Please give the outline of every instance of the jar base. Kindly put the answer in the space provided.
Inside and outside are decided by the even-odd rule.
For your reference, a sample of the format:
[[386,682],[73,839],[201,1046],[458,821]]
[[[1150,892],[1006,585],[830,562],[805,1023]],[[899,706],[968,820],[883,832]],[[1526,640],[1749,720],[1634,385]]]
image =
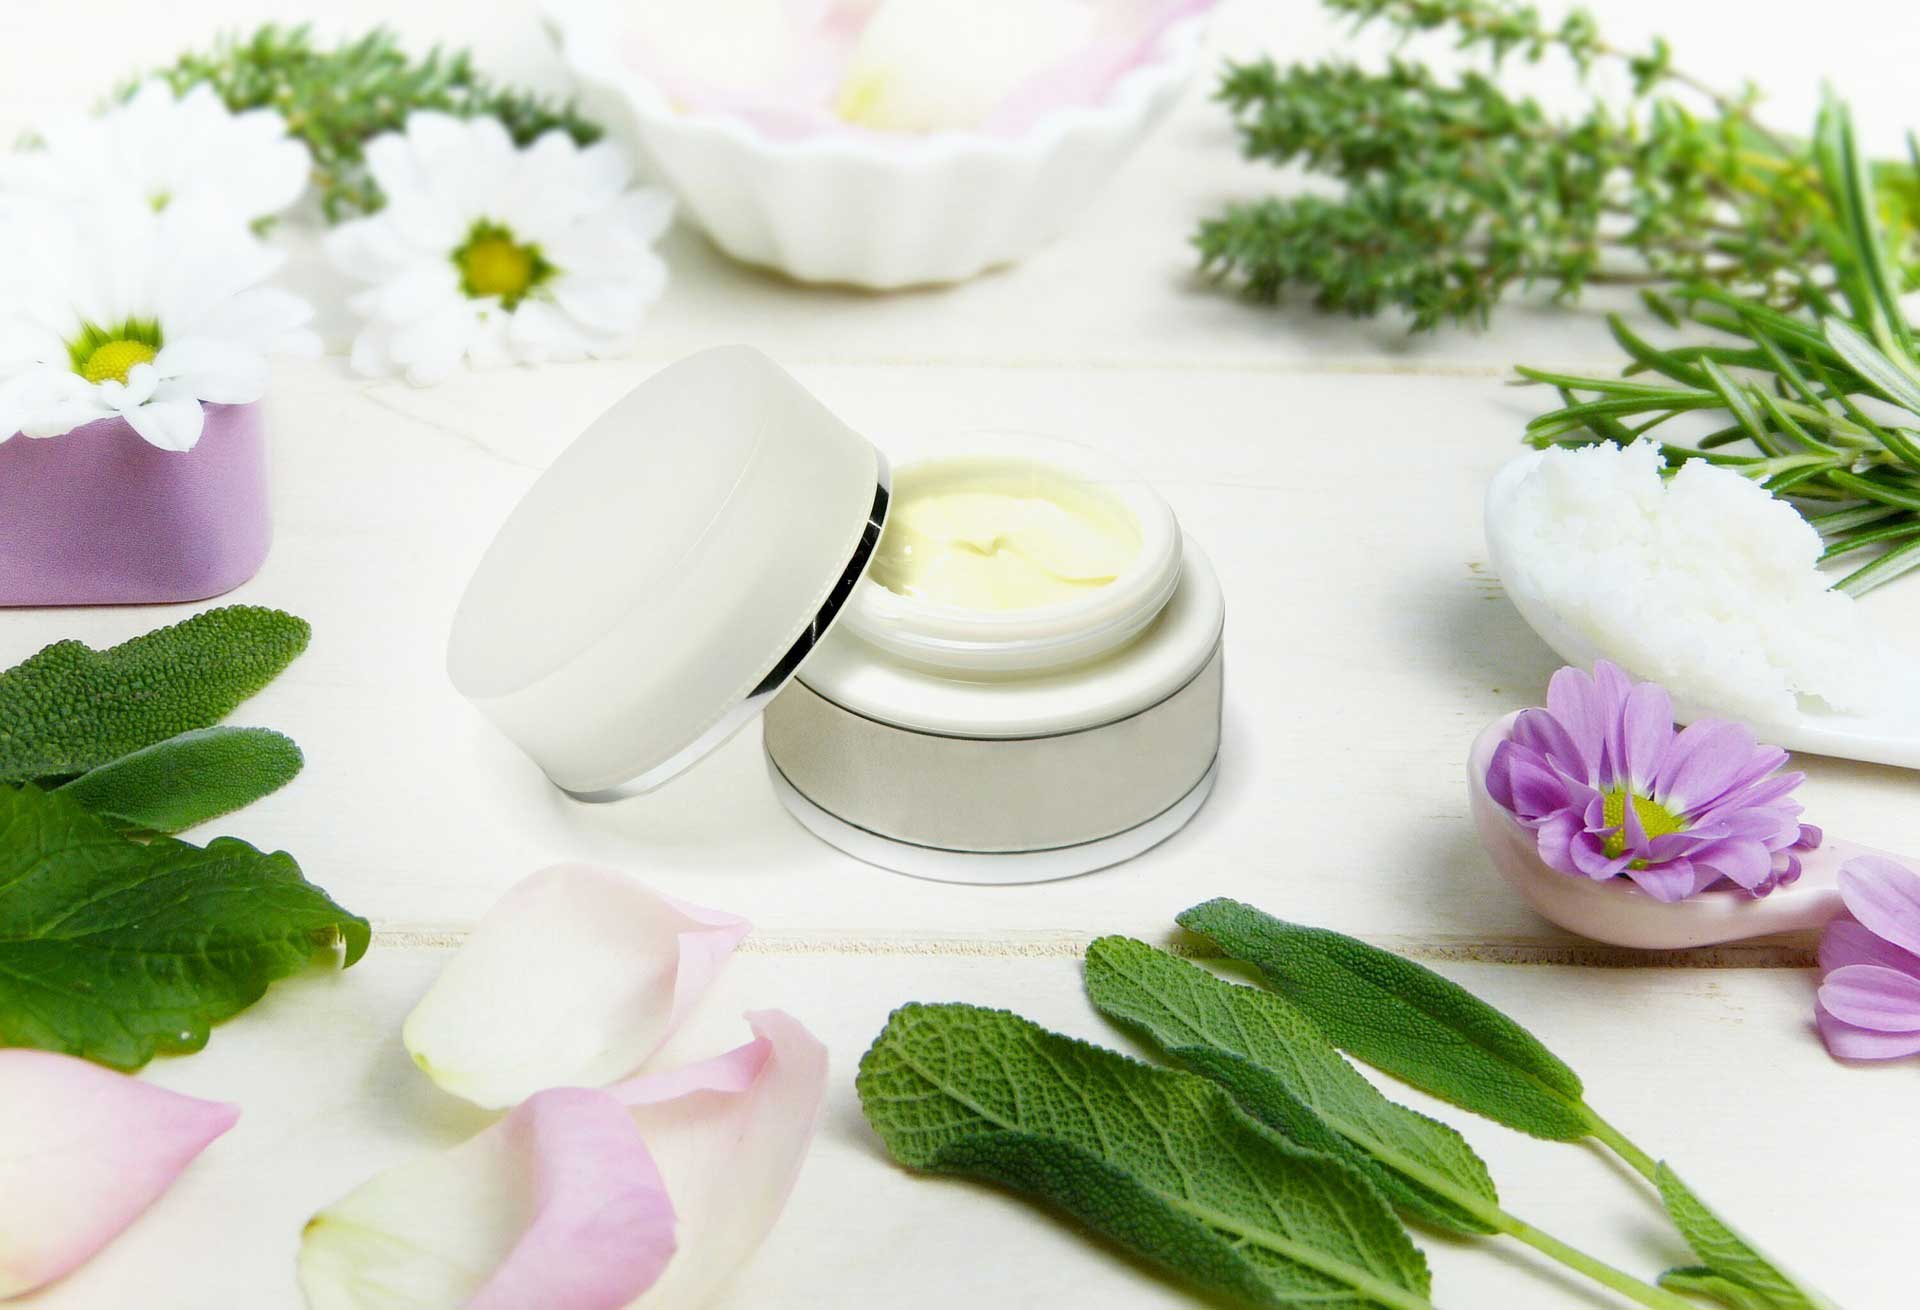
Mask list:
[[913,877],[950,883],[1007,885],[1051,881],[1083,875],[1129,860],[1168,839],[1186,825],[1205,803],[1214,786],[1219,768],[1217,756],[1200,780],[1179,801],[1155,817],[1110,836],[1069,846],[1030,851],[976,852],[917,845],[876,834],[829,813],[797,790],[769,758],[768,773],[778,798],[798,822],[820,840],[868,864]]

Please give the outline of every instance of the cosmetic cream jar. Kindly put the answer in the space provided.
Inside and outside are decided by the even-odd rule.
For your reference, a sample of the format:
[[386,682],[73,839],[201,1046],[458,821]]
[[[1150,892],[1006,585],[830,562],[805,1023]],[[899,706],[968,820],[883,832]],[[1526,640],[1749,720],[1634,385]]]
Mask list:
[[614,800],[659,786],[762,713],[768,770],[781,801],[815,835],[864,861],[924,877],[971,882],[1025,882],[1075,875],[1131,857],[1173,834],[1202,806],[1213,784],[1220,735],[1222,596],[1212,570],[1157,494],[1084,447],[1032,437],[976,436],[905,454],[897,468],[762,354],[732,346],[701,353],[660,372],[601,417],[542,476],[501,529],[460,602],[448,651],[453,683],[567,791],[586,801]]

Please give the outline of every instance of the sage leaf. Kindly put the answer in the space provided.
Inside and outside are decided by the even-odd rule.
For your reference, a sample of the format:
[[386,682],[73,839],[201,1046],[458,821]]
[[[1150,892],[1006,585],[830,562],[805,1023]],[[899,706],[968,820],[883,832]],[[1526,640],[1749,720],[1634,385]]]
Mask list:
[[1247,1112],[1303,1145],[1349,1159],[1402,1214],[1452,1232],[1483,1236],[1500,1230],[1486,1216],[1498,1193],[1483,1161],[1455,1129],[1391,1101],[1356,1071],[1296,1007],[1274,993],[1225,981],[1202,968],[1133,939],[1106,936],[1091,944],[1085,960],[1086,987],[1093,1004],[1108,1017],[1145,1035],[1188,1068],[1222,1085]]
[[[1720,1294],[1730,1284],[1762,1299],[1756,1303],[1774,1310],[1834,1310],[1830,1301],[1803,1287],[1757,1251],[1755,1247],[1685,1185],[1676,1173],[1664,1162],[1657,1166],[1654,1180],[1669,1216],[1715,1281],[1713,1294],[1740,1310],[1747,1310],[1747,1304]],[[1692,1271],[1675,1271],[1684,1275]]]
[[961,1005],[908,1005],[895,1012],[862,1061],[856,1083],[865,1115],[897,1160],[913,1168],[978,1177],[1033,1195],[1195,1285],[1261,1307],[1313,1307],[1317,1310],[1428,1310],[1429,1276],[1424,1258],[1366,1177],[1341,1160],[1296,1145],[1242,1113],[1222,1089],[1190,1074],[1159,1068],[1053,1033],[1009,1013]]
[[1522,1132],[1549,1140],[1574,1141],[1597,1131],[1598,1119],[1584,1104],[1582,1080],[1523,1027],[1456,984],[1419,964],[1338,933],[1289,923],[1233,900],[1217,899],[1180,913],[1178,923],[1214,941],[1228,956],[1253,965],[1337,1047],[1433,1095]]
[[122,829],[142,833],[174,833],[241,808],[287,784],[300,770],[304,759],[297,745],[284,735],[266,729],[214,727],[178,735],[91,770],[59,789],[63,795]]
[[210,1027],[257,1001],[271,982],[305,967],[318,951],[343,942],[345,966],[358,961],[370,943],[370,927],[303,878],[296,862],[284,853],[264,853],[242,841],[223,837],[202,848],[163,836],[147,844],[127,839],[66,795],[29,786],[0,786],[0,1045],[28,1046],[79,1056],[123,1070],[138,1068],[155,1054],[197,1051],[207,1042]]
[[311,629],[305,621],[277,610],[239,605],[211,610],[100,652],[70,639],[49,646],[0,676],[0,783],[69,778],[184,732],[212,726],[273,680],[308,644]]

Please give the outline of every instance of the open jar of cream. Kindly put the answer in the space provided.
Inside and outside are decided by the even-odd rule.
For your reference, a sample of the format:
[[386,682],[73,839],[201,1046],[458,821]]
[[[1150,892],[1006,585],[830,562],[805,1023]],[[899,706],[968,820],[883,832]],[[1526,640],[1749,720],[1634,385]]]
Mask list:
[[868,862],[922,876],[968,882],[1021,882],[1068,876],[1126,859],[1168,837],[1198,810],[1212,787],[1220,734],[1222,597],[1211,569],[1158,495],[1090,451],[1070,443],[1001,435],[959,438],[893,466],[761,354],[724,347],[667,368],[605,414],[536,483],[490,547],[457,611],[448,657],[453,682],[568,791],[587,800],[611,800],[660,785],[761,713],[769,772],[784,804],[815,835]]

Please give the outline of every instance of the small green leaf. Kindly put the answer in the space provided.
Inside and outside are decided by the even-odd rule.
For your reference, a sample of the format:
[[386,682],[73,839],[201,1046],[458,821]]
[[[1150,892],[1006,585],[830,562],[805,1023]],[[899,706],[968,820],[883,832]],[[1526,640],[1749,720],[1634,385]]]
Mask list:
[[1132,939],[1105,936],[1088,948],[1085,969],[1087,991],[1096,1008],[1117,1022],[1140,1031],[1194,1071],[1223,1085],[1250,1114],[1306,1146],[1342,1156],[1357,1165],[1400,1212],[1451,1232],[1482,1236],[1499,1230],[1485,1218],[1485,1208],[1497,1205],[1497,1191],[1484,1163],[1456,1130],[1389,1100],[1353,1068],[1297,1008],[1272,992],[1226,982],[1203,969]]
[[1243,1114],[1223,1091],[1200,1077],[1155,1067],[1052,1033],[1009,1013],[959,1005],[910,1005],[896,1011],[861,1063],[857,1086],[866,1117],[897,1160],[913,1168],[981,1177],[1044,1199],[1117,1243],[1202,1287],[1262,1307],[1312,1307],[1316,1310],[1429,1310],[1426,1262],[1376,1191],[1349,1164],[1292,1143]]
[[294,741],[269,729],[214,727],[181,734],[96,768],[58,789],[63,795],[126,830],[143,833],[174,833],[243,807],[285,785],[300,771],[304,758]]
[[[1830,1301],[1803,1287],[1758,1252],[1756,1248],[1687,1187],[1664,1161],[1656,1169],[1654,1180],[1669,1216],[1714,1278],[1756,1294],[1769,1310],[1833,1310]],[[1745,1310],[1746,1306],[1738,1302],[1728,1302]]]
[[345,966],[358,961],[370,943],[369,923],[345,911],[304,878],[293,858],[223,837],[202,848],[164,837],[145,844],[125,838],[65,795],[29,786],[0,786],[0,1045],[39,1047],[130,1071],[159,1053],[188,1052],[204,1047],[210,1027],[256,1002],[271,982],[305,967],[318,951],[343,941]]
[[1551,1140],[1575,1141],[1594,1129],[1579,1077],[1521,1026],[1449,980],[1413,962],[1334,932],[1287,923],[1239,902],[1221,898],[1179,914],[1178,923],[1215,941],[1230,956],[1254,965],[1339,1048],[1427,1092],[1520,1131]]
[[1759,1292],[1716,1274],[1704,1267],[1686,1267],[1666,1271],[1659,1280],[1661,1286],[1673,1291],[1709,1297],[1734,1310],[1777,1310],[1772,1300]]
[[1883,397],[1916,416],[1920,416],[1920,379],[1886,354],[1857,329],[1843,319],[1827,318],[1821,324],[1826,341],[1844,361]]
[[74,640],[54,644],[0,675],[0,783],[75,776],[186,731],[212,726],[273,680],[307,645],[311,630],[305,621],[279,611],[241,606],[214,609],[99,653]]

